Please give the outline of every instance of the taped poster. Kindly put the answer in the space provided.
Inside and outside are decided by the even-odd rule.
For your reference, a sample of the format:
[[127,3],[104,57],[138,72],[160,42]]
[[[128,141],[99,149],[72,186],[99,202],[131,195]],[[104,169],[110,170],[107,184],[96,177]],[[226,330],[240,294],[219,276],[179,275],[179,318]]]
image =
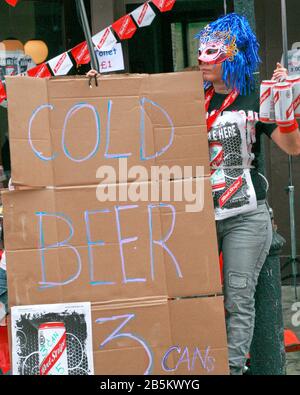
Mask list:
[[85,303],[54,304],[23,306],[12,307],[11,321],[12,323],[12,355],[13,375],[94,375],[92,345],[91,304]]
[[132,16],[139,27],[143,27],[151,25],[151,24],[154,19],[156,15],[152,9],[148,2],[146,2],[146,3],[139,7],[131,13]]

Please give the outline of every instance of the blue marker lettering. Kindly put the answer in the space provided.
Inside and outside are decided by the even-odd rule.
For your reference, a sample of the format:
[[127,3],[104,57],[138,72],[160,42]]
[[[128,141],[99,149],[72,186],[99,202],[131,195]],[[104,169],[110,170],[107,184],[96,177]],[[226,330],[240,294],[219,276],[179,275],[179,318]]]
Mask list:
[[110,142],[110,128],[111,114],[112,104],[113,104],[112,100],[109,100],[108,103],[108,113],[107,118],[106,137],[106,142],[105,155],[103,155],[107,158],[124,158],[128,157],[132,155],[132,153],[116,154],[110,154],[108,153]]
[[31,148],[36,156],[40,159],[46,161],[50,161],[56,158],[57,156],[57,154],[56,153],[49,157],[44,156],[41,152],[37,151],[33,144],[32,137],[31,139],[31,134],[32,124],[38,113],[42,110],[46,108],[53,110],[54,107],[52,105],[48,104],[44,104],[44,105],[39,106],[33,113],[31,117],[29,122],[28,135],[29,145],[30,143]]
[[123,245],[132,242],[136,241],[139,237],[134,237],[130,238],[122,239],[120,221],[120,216],[119,212],[122,210],[133,209],[139,207],[136,205],[129,205],[127,206],[115,206],[115,209],[117,226],[119,245],[120,250],[121,262],[123,278],[123,282],[125,283],[134,282],[144,282],[147,280],[144,278],[140,278],[128,279],[126,275],[125,264],[123,248]]
[[[62,147],[65,154],[72,161],[80,163],[90,159],[96,154],[99,148],[101,131],[100,118],[97,109],[93,106],[89,104],[85,103],[78,103],[73,106],[68,112],[65,119],[62,134]],[[91,110],[94,115],[96,126],[96,142],[94,148],[91,153],[90,153],[86,156],[82,158],[77,158],[72,157],[68,150],[66,146],[65,139],[67,125],[70,119],[75,113],[84,108],[87,108]]]
[[[146,98],[142,98],[140,101],[141,116],[140,125],[141,144],[140,151],[140,156],[141,160],[147,160],[159,157],[167,151],[173,143],[175,131],[174,125],[172,120],[168,113],[158,104]],[[171,135],[168,144],[159,151],[152,155],[148,156],[146,156],[145,149],[145,103],[149,103],[160,110],[163,113],[171,127]]]
[[[149,239],[150,245],[150,257],[151,273],[151,277],[153,281],[155,276],[154,271],[154,261],[153,244],[160,245],[169,255],[171,257],[176,269],[177,276],[180,278],[183,278],[183,276],[179,265],[174,255],[170,250],[166,244],[166,243],[172,234],[175,226],[176,212],[174,206],[167,204],[162,203],[155,205],[151,205],[153,204],[148,205],[149,230],[150,235]],[[153,240],[153,236],[152,213],[152,209],[161,207],[169,207],[172,212],[172,223],[169,231],[165,237],[161,240]]]
[[[57,213],[37,212],[36,214],[39,218],[39,224],[40,246],[41,259],[42,271],[42,279],[43,281],[39,283],[42,286],[39,288],[49,288],[68,284],[72,282],[78,278],[81,272],[82,265],[80,256],[76,248],[67,243],[73,238],[74,231],[71,219],[64,215],[65,214]],[[75,253],[77,260],[77,272],[72,276],[62,282],[46,282],[45,263],[45,252],[48,250],[53,250],[61,247],[66,247],[70,249]],[[45,246],[44,236],[43,219],[46,217],[54,217],[63,221],[69,226],[70,233],[69,237],[65,240],[51,245]]]
[[91,211],[85,211],[84,215],[86,227],[87,241],[88,246],[89,266],[90,277],[91,281],[91,285],[106,285],[115,284],[115,282],[101,281],[95,281],[94,276],[94,261],[92,249],[92,246],[104,246],[106,242],[102,241],[92,241],[91,238],[90,227],[89,216],[91,215],[95,215],[101,213],[108,213],[111,211],[108,209],[103,209],[105,210]]

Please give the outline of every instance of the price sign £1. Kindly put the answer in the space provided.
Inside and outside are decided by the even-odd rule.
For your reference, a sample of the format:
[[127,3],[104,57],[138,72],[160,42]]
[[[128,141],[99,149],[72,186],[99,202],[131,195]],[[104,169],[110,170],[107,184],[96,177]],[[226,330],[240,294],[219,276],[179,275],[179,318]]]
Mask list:
[[121,43],[117,43],[111,50],[103,51],[96,51],[97,56],[101,73],[108,73],[110,72],[124,70],[124,61],[122,47]]

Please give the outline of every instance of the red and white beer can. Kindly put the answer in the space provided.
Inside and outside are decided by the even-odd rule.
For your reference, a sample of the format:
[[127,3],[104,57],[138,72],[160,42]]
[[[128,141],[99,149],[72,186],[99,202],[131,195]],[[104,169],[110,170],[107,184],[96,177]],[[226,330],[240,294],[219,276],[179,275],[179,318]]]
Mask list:
[[286,82],[290,83],[292,85],[293,95],[293,102],[294,108],[295,118],[300,118],[300,75],[296,75],[292,76],[289,76],[286,80]]
[[273,90],[274,92],[275,113],[276,123],[280,126],[289,126],[293,124],[295,119],[293,102],[293,98],[292,85],[287,82],[276,83]]
[[270,80],[264,80],[266,81],[262,81],[260,89],[260,118],[261,122],[268,123],[274,123],[275,121],[275,113],[274,98],[273,89],[276,84],[276,81]]
[[68,375],[67,347],[66,340],[66,329],[64,323],[60,322],[48,322],[40,325],[38,331],[39,362],[39,367],[40,375]]

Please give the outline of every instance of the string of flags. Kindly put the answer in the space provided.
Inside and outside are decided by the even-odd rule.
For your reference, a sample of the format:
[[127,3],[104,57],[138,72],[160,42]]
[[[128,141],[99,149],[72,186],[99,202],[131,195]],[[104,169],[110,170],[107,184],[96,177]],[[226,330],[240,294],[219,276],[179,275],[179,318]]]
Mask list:
[[11,6],[15,7],[19,1],[20,0],[5,0],[7,4],[11,5]]
[[[130,13],[122,17],[92,37],[93,44],[98,51],[111,51],[118,42],[123,40],[130,39],[135,34],[138,29],[151,25],[156,16],[156,12],[166,12],[172,9],[177,0],[149,0]],[[23,75],[27,75],[33,77],[43,78],[55,76],[67,75],[73,66],[72,58],[78,66],[90,63],[90,55],[88,50],[88,46],[86,40],[73,48],[45,62],[26,71]],[[0,104],[3,105],[6,100],[5,81],[0,81]],[[16,6],[19,0],[5,0],[9,5]]]

